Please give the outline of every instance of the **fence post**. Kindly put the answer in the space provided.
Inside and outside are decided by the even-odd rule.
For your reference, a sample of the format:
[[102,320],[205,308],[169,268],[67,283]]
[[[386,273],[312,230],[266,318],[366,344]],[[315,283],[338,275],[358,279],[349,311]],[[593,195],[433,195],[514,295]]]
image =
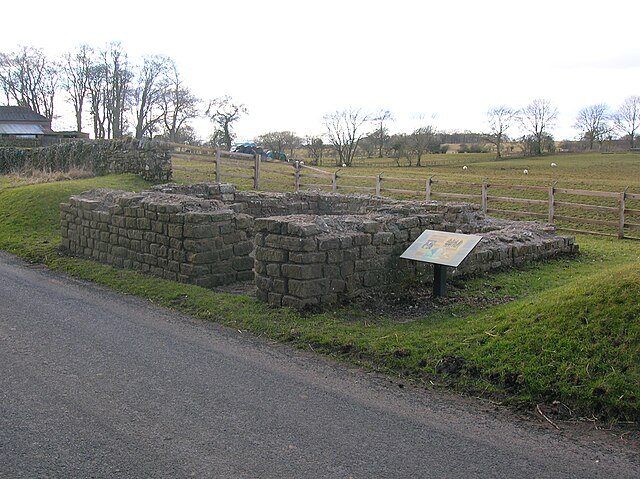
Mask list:
[[619,220],[618,239],[624,239],[625,214],[625,206],[626,194],[628,187],[620,194],[619,203]]
[[260,175],[261,155],[257,153],[253,156],[255,156],[254,167],[254,190],[259,190],[260,182]]
[[294,166],[294,190],[295,192],[299,192],[300,184],[300,173],[301,167],[299,163],[295,161]]
[[488,198],[488,186],[489,186],[487,177],[483,179],[482,188],[482,195],[481,193],[482,201],[482,210],[484,214],[487,214],[488,208],[487,202]]
[[433,175],[426,180],[426,200],[427,202],[431,201],[431,187]]
[[221,153],[219,148],[216,148],[215,172],[215,181],[219,183],[221,182],[220,179],[220,163]]
[[548,208],[549,210],[548,223],[550,224],[554,224],[555,208],[555,187],[557,183],[555,180],[549,188],[549,204]]
[[333,192],[337,192],[337,179],[338,177],[337,172],[340,170],[336,170],[333,175],[332,180],[332,190]]
[[375,192],[376,197],[380,197],[381,195],[381,180],[382,172],[377,176],[376,181],[376,194]]

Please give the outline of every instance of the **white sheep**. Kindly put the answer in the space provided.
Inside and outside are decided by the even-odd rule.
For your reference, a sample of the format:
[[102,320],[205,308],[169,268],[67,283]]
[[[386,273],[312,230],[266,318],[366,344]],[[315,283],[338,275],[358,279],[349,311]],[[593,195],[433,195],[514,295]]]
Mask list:
[[342,166],[343,168],[347,166],[346,163],[343,163]]
[[461,169],[466,170],[469,168],[466,166],[467,165],[463,166],[463,168]]
[[529,172],[528,169],[524,169],[523,172],[525,175],[528,175]]
[[551,167],[557,167],[557,164],[554,162],[552,162],[551,165]]

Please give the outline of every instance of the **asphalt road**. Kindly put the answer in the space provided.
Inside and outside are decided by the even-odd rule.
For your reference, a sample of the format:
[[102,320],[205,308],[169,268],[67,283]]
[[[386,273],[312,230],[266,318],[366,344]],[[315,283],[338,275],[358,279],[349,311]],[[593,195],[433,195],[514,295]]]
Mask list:
[[5,478],[181,478],[185,477],[248,478],[524,478],[640,478],[640,463],[634,452],[567,435],[546,427],[516,420],[477,401],[406,386],[402,388],[395,382],[229,329],[170,312],[149,303],[34,267],[0,252],[0,477]]

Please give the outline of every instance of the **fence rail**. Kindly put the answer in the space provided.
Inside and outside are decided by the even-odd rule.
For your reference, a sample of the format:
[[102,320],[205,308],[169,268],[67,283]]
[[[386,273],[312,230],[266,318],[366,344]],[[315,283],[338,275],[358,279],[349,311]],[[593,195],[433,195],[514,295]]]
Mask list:
[[[379,175],[348,175],[341,169],[331,172],[299,163],[286,163],[276,160],[267,160],[259,155],[242,154],[208,148],[174,145],[172,157],[178,160],[211,166],[203,169],[190,166],[174,166],[173,170],[203,174],[220,183],[231,177],[248,181],[254,190],[265,189],[265,183],[277,179],[280,189],[284,178],[288,190],[315,189],[326,191],[367,193],[375,196],[392,195],[429,201],[434,199],[455,200],[466,200],[479,204],[485,213],[513,217],[542,219],[560,229],[570,232],[638,239],[630,232],[640,230],[640,193],[598,191],[557,187],[557,182],[547,186],[493,183],[486,179],[481,183],[443,180],[431,178],[401,178]],[[601,227],[596,231],[585,229],[591,225]]]

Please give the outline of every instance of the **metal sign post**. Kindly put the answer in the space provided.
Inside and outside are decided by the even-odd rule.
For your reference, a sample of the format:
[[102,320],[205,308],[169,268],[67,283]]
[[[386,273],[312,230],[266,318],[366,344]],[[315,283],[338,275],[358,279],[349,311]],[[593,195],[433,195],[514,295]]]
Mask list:
[[481,240],[482,236],[461,234],[430,230],[426,230],[402,253],[401,258],[430,263],[434,265],[433,297],[446,296],[447,290],[446,285],[447,267],[457,268]]

